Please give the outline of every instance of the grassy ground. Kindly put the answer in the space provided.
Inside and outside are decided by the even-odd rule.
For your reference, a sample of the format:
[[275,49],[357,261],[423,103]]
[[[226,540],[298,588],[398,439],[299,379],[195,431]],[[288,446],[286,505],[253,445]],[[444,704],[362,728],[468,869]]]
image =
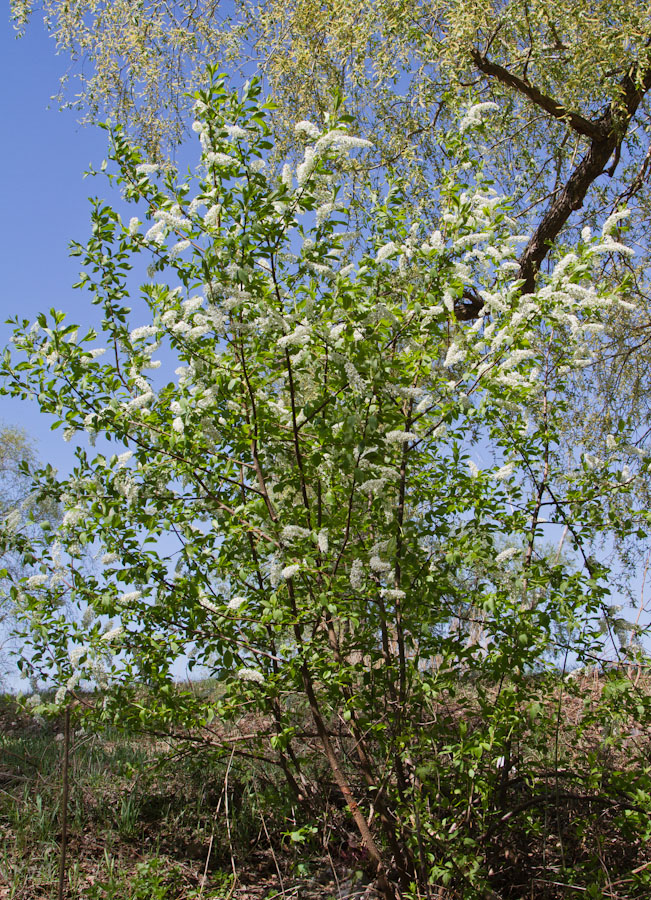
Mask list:
[[[152,736],[128,734],[112,729],[87,734],[74,725],[69,748],[68,840],[63,895],[67,900],[346,900],[376,897],[366,887],[365,858],[346,812],[333,796],[316,828],[306,829],[291,804],[280,770],[268,762],[243,760],[194,745],[188,749]],[[651,731],[618,708],[618,681],[595,677],[561,684],[559,697],[552,694],[543,702],[559,712],[555,736],[545,731],[536,744],[533,718],[523,729],[523,747],[512,746],[515,763],[481,843],[473,845],[489,866],[493,897],[505,900],[641,900],[651,895]],[[62,839],[63,721],[38,721],[8,696],[0,697],[0,900],[57,900]],[[469,708],[456,701],[440,705],[438,727],[456,741],[461,724],[473,726]],[[433,886],[431,898],[463,898],[466,893]],[[328,775],[315,764],[309,776],[327,792]],[[642,708],[651,694],[651,678],[636,686]],[[441,784],[442,808],[453,786]]]
[[[72,735],[70,752],[67,855],[65,871],[65,897],[69,900],[173,900],[271,900],[284,897],[319,898],[357,896],[355,856],[328,848],[305,855],[301,844],[282,837],[293,817],[276,788],[276,774],[261,767],[255,779],[232,759],[229,763],[201,753],[179,754],[164,742],[110,731],[91,735],[78,731]],[[57,897],[60,859],[63,723],[37,721],[19,710],[10,696],[0,698],[0,899],[47,900]]]

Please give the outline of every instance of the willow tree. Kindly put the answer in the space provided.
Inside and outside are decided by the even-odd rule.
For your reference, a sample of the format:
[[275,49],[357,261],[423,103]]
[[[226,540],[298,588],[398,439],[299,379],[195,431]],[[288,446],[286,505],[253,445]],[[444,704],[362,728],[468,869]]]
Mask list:
[[[74,101],[84,103],[91,118],[109,113],[132,126],[153,152],[183,136],[188,110],[186,92],[206,62],[257,64],[281,107],[276,123],[281,130],[307,115],[321,123],[338,90],[365,134],[373,133],[382,164],[396,160],[418,172],[426,203],[431,203],[428,166],[441,167],[440,126],[448,127],[458,100],[471,91],[499,100],[501,114],[485,151],[492,170],[535,231],[520,258],[525,291],[529,292],[550,246],[576,211],[585,206],[584,219],[607,206],[643,197],[648,163],[644,98],[651,84],[649,45],[651,30],[646,3],[549,3],[441,2],[432,4],[411,0],[353,3],[343,0],[316,3],[312,0],[185,4],[112,2],[45,0],[46,22],[56,36],[59,49],[91,66]],[[13,16],[19,28],[27,22],[32,3],[13,0]]]

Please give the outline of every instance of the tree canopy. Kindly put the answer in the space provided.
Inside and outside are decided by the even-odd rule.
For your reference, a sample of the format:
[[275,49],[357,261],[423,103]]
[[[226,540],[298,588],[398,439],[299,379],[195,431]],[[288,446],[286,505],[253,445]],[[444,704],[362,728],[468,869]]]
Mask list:
[[[531,291],[553,245],[573,247],[582,232],[625,205],[631,213],[626,226],[633,258],[604,254],[598,278],[627,284],[633,308],[618,307],[597,343],[591,372],[576,374],[574,388],[575,413],[566,434],[567,443],[591,443],[598,452],[622,415],[637,425],[637,442],[643,446],[651,424],[647,374],[649,190],[648,90],[651,83],[649,48],[651,29],[647,5],[640,2],[457,2],[424,3],[420,0],[377,0],[351,4],[348,0],[248,2],[148,3],[47,0],[42,9],[61,52],[70,55],[74,87],[61,95],[95,121],[109,115],[126,125],[157,160],[186,136],[190,119],[187,91],[199,85],[206,62],[220,64],[227,72],[258,73],[278,107],[272,121],[281,156],[295,144],[293,123],[307,117],[322,126],[338,95],[360,136],[373,138],[374,150],[360,163],[382,180],[391,172],[407,174],[410,186],[407,200],[418,217],[433,224],[440,212],[436,187],[447,164],[443,138],[463,105],[473,101],[496,102],[499,109],[477,147],[485,159],[486,171],[512,203],[512,215],[529,238],[518,255],[524,294]],[[481,285],[473,284],[458,302],[457,315],[472,320],[482,307]],[[14,0],[12,7],[17,28],[24,28],[31,14],[31,3]]]
[[[195,178],[148,161],[116,130],[108,175],[121,189],[120,209],[96,199],[89,242],[72,245],[84,268],[77,286],[102,313],[100,330],[83,330],[56,310],[18,326],[3,362],[4,391],[37,399],[69,436],[88,437],[76,450],[76,468],[64,479],[47,467],[37,474],[38,496],[62,503],[63,519],[28,535],[4,523],[2,545],[29,558],[34,572],[13,582],[13,597],[26,622],[27,666],[58,684],[55,707],[77,699],[101,719],[139,725],[279,766],[309,829],[328,802],[327,780],[342,796],[385,900],[447,885],[460,897],[484,897],[499,884],[493,865],[505,832],[531,842],[547,815],[544,786],[560,755],[557,697],[580,689],[564,679],[569,663],[591,663],[616,628],[598,542],[642,528],[648,516],[625,503],[639,475],[629,469],[626,427],[610,435],[606,456],[563,456],[561,441],[571,374],[591,362],[591,340],[626,297],[594,277],[604,253],[627,254],[617,234],[625,214],[617,211],[555,260],[529,296],[522,297],[517,250],[523,241],[508,202],[491,187],[468,135],[485,133],[493,105],[472,106],[444,140],[448,166],[437,186],[439,216],[433,228],[416,217],[399,180],[367,192],[353,214],[346,190],[371,142],[351,134],[349,117],[297,123],[302,155],[276,172],[267,106],[255,81],[234,95],[213,70],[194,100],[200,159]],[[648,703],[636,688],[616,679],[616,708],[606,700],[577,726],[576,741],[607,719],[646,721]],[[174,666],[182,658],[209,671],[217,687],[208,697],[175,683]],[[642,775],[626,796],[626,826],[637,834],[648,817],[648,784]],[[484,285],[480,315],[471,325],[454,312],[478,279]],[[131,269],[142,256],[150,262],[149,279],[135,285]],[[590,864],[579,861],[571,882],[596,883]],[[567,776],[573,786],[589,784],[591,760]],[[99,703],[79,692],[85,683],[102,686]],[[599,796],[617,811],[619,783]],[[79,616],[62,616],[63,600],[79,609]],[[101,563],[95,572],[85,564],[90,549]],[[635,662],[635,646],[624,646],[622,660]]]

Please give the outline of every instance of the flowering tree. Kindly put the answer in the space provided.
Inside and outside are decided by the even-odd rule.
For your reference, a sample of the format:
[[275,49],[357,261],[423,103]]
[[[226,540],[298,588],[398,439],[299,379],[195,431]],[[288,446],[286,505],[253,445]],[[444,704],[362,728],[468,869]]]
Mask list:
[[[313,820],[323,799],[310,760],[322,756],[360,834],[384,898],[439,882],[458,886],[464,897],[485,896],[490,872],[477,848],[506,807],[514,743],[525,736],[527,720],[554,715],[542,704],[566,659],[590,659],[608,622],[606,572],[591,554],[599,534],[633,527],[629,519],[607,521],[603,496],[626,492],[633,476],[619,470],[620,440],[613,434],[608,459],[561,459],[557,447],[567,374],[590,361],[588,346],[617,297],[602,295],[592,282],[593,265],[604,252],[627,252],[611,235],[623,212],[610,217],[596,239],[587,230],[535,292],[522,296],[514,231],[507,204],[486,185],[463,137],[491,107],[471,109],[446,149],[455,163],[439,188],[439,227],[427,232],[406,217],[398,183],[354,209],[361,233],[349,251],[347,175],[368,145],[336,120],[323,132],[307,121],[296,126],[305,144],[303,160],[277,178],[264,170],[271,147],[264,103],[254,82],[234,97],[214,74],[209,88],[197,94],[195,130],[201,141],[200,175],[196,181],[146,163],[119,132],[113,135],[113,175],[137,214],[127,224],[111,206],[95,201],[90,242],[73,247],[85,267],[78,286],[102,309],[101,334],[81,332],[58,311],[18,325],[4,363],[5,391],[37,398],[70,436],[86,434],[94,450],[79,446],[75,471],[66,480],[41,470],[39,492],[62,503],[64,521],[31,541],[5,527],[3,541],[27,554],[40,570],[13,590],[29,626],[30,665],[58,680],[60,704],[88,677],[105,687],[103,714],[177,732],[202,732],[219,744],[215,721],[231,723],[230,749],[244,710],[248,729],[235,746],[259,748],[282,768],[290,791]],[[184,657],[207,668],[221,687],[207,701],[173,683],[174,663]],[[483,308],[471,326],[455,315],[469,289],[481,293]],[[553,538],[565,528],[573,550],[571,565],[546,550],[547,529]],[[143,253],[151,259],[149,277],[136,292],[129,279],[133,263]],[[84,617],[72,624],[58,613],[63,597],[78,606]],[[530,751],[541,766],[550,733],[543,729]],[[99,575],[81,564],[89,546],[102,560]]]
[[[260,64],[277,107],[272,115],[276,147],[297,149],[291,123],[308,117],[323,128],[333,93],[340,92],[361,133],[374,135],[374,152],[363,157],[358,174],[363,184],[367,167],[398,167],[410,177],[405,199],[418,219],[430,216],[445,160],[440,148],[470,92],[500,105],[490,128],[481,138],[487,167],[502,193],[513,198],[513,213],[529,238],[519,250],[520,275],[530,293],[551,264],[550,248],[559,241],[575,245],[584,226],[595,227],[625,202],[630,210],[628,243],[636,248],[635,258],[603,253],[599,278],[616,285],[627,277],[635,308],[614,307],[603,336],[593,346],[593,366],[575,373],[564,438],[568,454],[576,442],[600,455],[619,419],[629,418],[629,465],[636,467],[636,448],[646,450],[651,421],[651,395],[648,388],[648,223],[651,210],[647,176],[651,160],[646,121],[651,83],[650,22],[646,3],[610,0],[606,11],[583,0],[531,4],[456,0],[375,0],[361,4],[343,0],[263,0],[150,2],[134,9],[133,1],[47,0],[37,7],[29,0],[11,0],[12,20],[20,34],[39,13],[61,52],[69,55],[71,67],[63,78],[61,96],[93,122],[109,115],[136,135],[151,157],[158,159],[187,136],[190,108],[187,98],[201,80],[206,62],[247,71]],[[632,535],[612,545],[629,582],[650,549]],[[457,313],[474,319],[484,300],[470,290]],[[648,473],[636,482],[636,502],[648,507],[651,486]],[[74,99],[67,93],[74,70]]]

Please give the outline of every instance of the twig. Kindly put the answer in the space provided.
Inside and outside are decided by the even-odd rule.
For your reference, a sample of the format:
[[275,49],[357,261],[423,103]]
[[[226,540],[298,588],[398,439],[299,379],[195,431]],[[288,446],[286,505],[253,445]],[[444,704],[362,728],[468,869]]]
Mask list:
[[64,896],[64,887],[66,867],[67,841],[67,818],[69,785],[68,781],[69,761],[70,737],[70,706],[68,705],[65,712],[63,755],[62,789],[61,812],[61,841],[59,867],[59,875],[57,900],[63,900]]
[[231,891],[229,893],[229,898],[232,894],[238,879],[235,862],[233,854],[233,849],[229,816],[228,789],[228,783],[230,768],[233,756],[233,751],[225,774],[223,794],[225,798],[225,809],[226,823],[229,845],[229,851],[232,871],[234,880]]
[[[219,813],[224,796],[227,783],[227,780],[225,780],[213,817],[212,827],[210,840],[200,887],[199,895],[200,899],[203,895],[204,888],[207,878],[208,867],[214,841],[215,826],[217,817]],[[235,751],[235,748],[233,748],[227,767],[227,773],[230,768]]]
[[282,897],[286,897],[286,894],[283,880],[281,872],[273,846],[266,824],[266,822],[262,811],[262,807],[258,793],[257,788],[254,783],[254,789],[260,817],[261,821],[268,843],[279,879],[280,889],[280,893]]

